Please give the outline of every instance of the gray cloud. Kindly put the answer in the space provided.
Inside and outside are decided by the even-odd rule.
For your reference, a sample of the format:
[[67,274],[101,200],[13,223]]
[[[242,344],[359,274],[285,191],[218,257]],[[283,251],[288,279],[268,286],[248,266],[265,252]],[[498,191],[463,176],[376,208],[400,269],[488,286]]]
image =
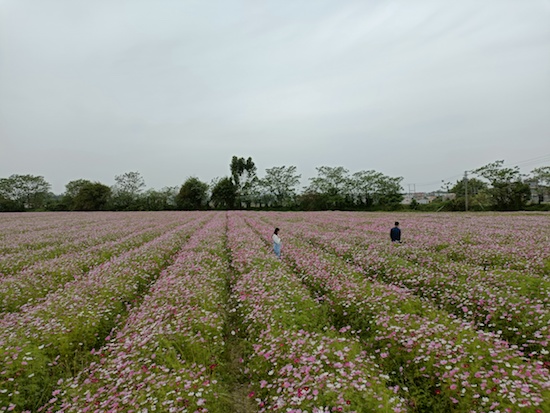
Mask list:
[[404,184],[417,183],[417,190],[437,189],[440,181],[501,158],[513,162],[550,154],[550,53],[549,2],[540,0],[438,1],[288,1],[135,1],[5,0],[0,3],[0,177],[22,172],[43,175],[61,193],[69,180],[83,178],[113,184],[115,175],[131,170],[140,170],[150,188],[179,185],[192,174],[206,181],[227,174],[231,155],[252,156],[260,170],[278,165],[296,165],[306,181],[319,165],[341,165],[353,171],[375,169],[393,176],[404,176]]

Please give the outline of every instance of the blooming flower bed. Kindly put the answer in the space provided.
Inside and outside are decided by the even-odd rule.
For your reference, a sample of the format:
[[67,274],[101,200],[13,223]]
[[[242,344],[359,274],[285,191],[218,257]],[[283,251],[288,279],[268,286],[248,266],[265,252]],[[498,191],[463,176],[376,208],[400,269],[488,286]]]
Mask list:
[[[126,236],[135,236],[138,230],[151,230],[159,226],[160,222],[152,215],[144,213],[131,214],[106,213],[100,217],[96,213],[80,213],[73,214],[64,214],[61,226],[58,217],[55,213],[25,214],[10,215],[13,223],[31,225],[35,227],[12,227],[9,222],[0,222],[6,235],[0,235],[0,273],[7,274],[14,274],[35,264],[44,264],[44,261],[72,253],[81,253],[86,249],[101,245],[110,241],[117,241]],[[177,223],[177,215],[172,215],[172,219],[166,216],[162,224]],[[18,216],[25,219],[12,219]]]
[[[386,367],[388,373],[410,396],[412,403],[425,409],[462,410],[469,408],[477,411],[532,406],[535,412],[539,408],[548,409],[550,377],[542,362],[524,360],[522,353],[492,333],[476,332],[473,325],[436,308],[427,300],[421,300],[413,295],[413,291],[385,284],[365,277],[361,267],[349,263],[304,240],[307,223],[294,231],[294,224],[288,223],[286,256],[313,290],[325,295],[331,302],[336,316],[342,324],[350,324],[354,329],[363,331],[362,336],[366,346],[381,357],[380,363]],[[262,221],[248,220],[252,225],[265,233],[268,229]],[[283,226],[279,218],[276,226]],[[434,345],[437,351],[429,351]]]
[[[77,214],[0,214],[0,412],[248,412],[485,412],[550,412],[550,214],[410,214],[326,212],[312,213],[238,212],[95,213]],[[271,236],[274,227],[280,227],[283,244],[281,260],[273,253]],[[402,222],[402,244],[391,244],[388,232],[396,219]]]
[[106,344],[97,350],[91,350],[95,360],[76,377],[61,382],[44,410],[51,412],[85,412],[100,409],[106,411],[128,410],[141,411],[213,411],[223,412],[223,399],[227,392],[217,378],[216,367],[220,362],[224,349],[223,329],[224,325],[223,300],[228,263],[224,258],[223,232],[226,221],[219,214],[204,227],[197,231],[183,247],[172,265],[164,269],[145,297],[141,305],[131,310],[126,322],[115,335],[106,338]]
[[[90,242],[81,242],[79,251],[71,251],[67,248],[64,253],[54,258],[36,262],[14,273],[0,278],[0,313],[18,311],[22,305],[38,301],[51,292],[61,287],[67,282],[85,276],[92,269],[102,264],[108,266],[113,258],[153,240],[176,225],[176,222],[169,221],[153,228],[145,227],[142,231],[141,227],[134,227],[133,231],[128,228],[126,222],[124,227],[114,227],[110,225],[106,228],[94,228],[94,233],[101,231],[107,234],[99,240],[94,239]],[[117,239],[113,237],[119,229],[123,236]]]
[[243,338],[252,346],[242,367],[250,382],[251,396],[257,401],[260,413],[275,410],[299,412],[346,412],[365,411],[402,412],[406,411],[403,400],[386,386],[385,376],[361,345],[358,338],[343,334],[349,329],[344,327],[340,333],[330,324],[324,308],[312,298],[308,290],[293,273],[272,254],[268,253],[258,234],[248,228],[241,216],[232,216],[229,223],[228,239],[237,275],[233,287],[233,300],[245,327]]
[[[365,226],[358,222],[339,232],[330,229],[330,222],[322,222],[318,224],[300,227],[300,237],[359,265],[369,277],[406,288],[452,314],[475,323],[478,328],[496,333],[511,344],[516,345],[528,356],[550,362],[550,354],[547,350],[550,339],[550,281],[545,278],[545,270],[542,266],[529,272],[525,270],[521,272],[501,268],[491,270],[454,261],[442,253],[436,254],[417,242],[395,245],[388,243],[385,237],[366,235],[360,231]],[[541,230],[533,250],[539,250],[533,256],[541,256],[548,248]],[[459,240],[471,236],[462,234]],[[437,240],[435,245],[441,245],[442,240]]]
[[146,287],[172,259],[190,234],[196,229],[200,220],[190,222],[175,228],[141,247],[123,254],[106,266],[99,267],[83,278],[66,283],[63,288],[47,295],[43,301],[36,305],[25,307],[18,313],[5,314],[0,321],[0,361],[2,365],[0,372],[0,401],[8,405],[32,407],[48,396],[54,378],[73,368],[81,362],[81,357],[104,340],[131,303],[140,297]]

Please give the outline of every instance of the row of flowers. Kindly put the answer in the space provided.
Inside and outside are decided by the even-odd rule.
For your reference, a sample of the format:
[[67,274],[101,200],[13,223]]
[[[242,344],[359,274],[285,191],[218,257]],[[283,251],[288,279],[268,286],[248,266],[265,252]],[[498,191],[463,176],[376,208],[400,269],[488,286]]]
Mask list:
[[550,361],[550,353],[547,349],[550,341],[550,280],[546,280],[539,274],[526,272],[520,275],[516,271],[504,270],[486,270],[450,260],[441,253],[437,255],[422,249],[418,243],[408,243],[400,244],[398,249],[386,240],[365,238],[360,221],[355,218],[355,224],[343,231],[335,231],[326,220],[315,224],[311,223],[297,227],[300,237],[334,253],[360,266],[369,277],[406,288],[458,317],[475,323],[478,328],[496,333],[513,345],[517,345],[529,357],[538,359],[546,362]]
[[231,285],[233,306],[242,324],[242,331],[235,332],[241,337],[245,351],[243,363],[243,372],[250,386],[249,396],[255,400],[259,412],[275,411],[298,412],[394,412],[407,411],[406,402],[397,394],[397,388],[387,388],[386,377],[357,338],[345,333],[346,327],[340,332],[330,325],[326,307],[311,296],[309,291],[288,267],[267,250],[259,235],[246,225],[240,213],[231,213],[228,224],[228,241],[235,275]]
[[156,411],[171,412],[223,412],[228,399],[228,391],[218,373],[225,347],[224,333],[225,319],[226,280],[228,265],[224,243],[225,217],[219,213],[193,235],[178,254],[173,264],[164,269],[139,306],[131,310],[124,326],[107,338],[104,346],[92,352],[95,360],[76,377],[60,381],[49,402],[38,411],[55,412]]
[[49,293],[62,287],[66,283],[86,276],[89,271],[101,265],[110,265],[109,260],[114,259],[118,256],[151,241],[175,226],[172,220],[165,222],[158,222],[155,227],[148,226],[142,229],[138,227],[132,231],[129,227],[125,227],[121,237],[113,240],[116,228],[112,228],[108,231],[102,228],[102,232],[108,234],[100,239],[94,239],[89,244],[81,245],[79,250],[64,253],[55,258],[39,261],[19,271],[0,277],[0,313],[19,311],[20,307],[28,303],[32,305],[44,297]]
[[298,220],[335,230],[339,233],[358,232],[367,245],[372,242],[377,243],[389,241],[389,230],[395,220],[400,221],[403,234],[403,242],[408,246],[417,247],[420,252],[439,252],[448,258],[458,262],[463,262],[477,267],[506,270],[519,270],[523,273],[550,275],[550,238],[548,234],[549,224],[547,215],[489,214],[458,215],[454,214],[408,214],[400,213],[384,214],[332,213],[320,212],[307,215],[293,214]]
[[[377,360],[400,390],[421,410],[448,411],[511,411],[548,411],[550,407],[550,375],[540,362],[525,360],[519,352],[492,333],[476,332],[474,325],[437,309],[428,301],[419,299],[409,290],[366,278],[363,268],[326,252],[317,246],[303,240],[301,236],[307,223],[298,224],[289,220],[281,223],[281,216],[277,216],[277,224],[285,228],[285,242],[284,257],[295,266],[297,272],[303,274],[303,280],[312,290],[324,295],[334,312],[334,320],[343,327],[349,325],[358,332],[367,350],[377,355]],[[252,226],[268,236],[274,215],[263,215],[264,221],[252,218],[248,220]]]
[[67,283],[60,289],[49,294],[38,304],[23,307],[20,312],[5,314],[0,322],[0,412],[9,410],[11,405],[19,410],[36,408],[50,393],[56,381],[70,372],[79,370],[82,363],[86,363],[90,349],[96,348],[123,318],[127,308],[140,299],[143,293],[165,267],[171,263],[174,256],[192,233],[211,217],[207,215],[196,213],[187,216],[187,222],[167,232],[150,242],[136,249],[127,252],[91,271],[86,276]]
[[[139,230],[152,229],[160,223],[158,217],[141,213],[134,215],[127,213],[114,214],[90,213],[65,214],[61,217],[57,214],[25,214],[10,216],[11,220],[0,219],[0,274],[8,275],[16,273],[35,264],[70,253],[79,252],[85,249],[111,241],[116,241]],[[163,224],[169,222],[176,223],[180,218],[174,213],[163,215]],[[37,229],[27,228],[31,223]],[[47,222],[45,226],[40,225],[42,221]]]
[[[100,217],[95,213],[81,213],[68,215],[64,214],[62,226],[66,229],[60,232],[60,215],[56,213],[13,213],[0,215],[0,227],[2,230],[0,234],[0,239],[3,243],[0,247],[0,252],[2,255],[22,251],[31,251],[49,247],[51,245],[63,243],[64,238],[63,233],[66,232],[69,238],[79,239],[79,235],[80,231],[89,232],[89,228],[98,224],[103,224],[108,217],[104,216]],[[113,215],[109,220],[114,224],[116,220]]]

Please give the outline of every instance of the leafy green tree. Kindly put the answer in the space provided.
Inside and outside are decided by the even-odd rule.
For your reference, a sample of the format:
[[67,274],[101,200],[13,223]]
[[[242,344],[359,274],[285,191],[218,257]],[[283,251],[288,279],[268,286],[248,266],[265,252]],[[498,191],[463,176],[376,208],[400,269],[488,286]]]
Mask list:
[[47,200],[44,206],[44,210],[49,211],[67,211],[68,209],[65,203],[64,204],[64,199],[63,195],[53,194],[55,193],[50,192],[48,195]]
[[8,198],[6,198],[2,195],[0,195],[0,212],[23,212],[24,208],[22,204],[16,202]]
[[82,184],[79,189],[73,200],[73,210],[80,211],[98,211],[105,210],[111,194],[111,188],[98,182],[88,182]]
[[234,209],[237,196],[237,189],[231,178],[225,177],[212,182],[211,200],[215,208],[222,209]]
[[306,191],[309,195],[316,193],[322,195],[326,202],[327,208],[338,208],[346,206],[346,201],[350,200],[351,196],[351,181],[348,174],[350,172],[342,166],[336,167],[321,166],[316,168],[318,175],[310,179],[311,182]]
[[377,189],[375,193],[375,204],[386,207],[390,207],[392,208],[398,206],[403,199],[401,183],[403,179],[402,177],[391,177],[383,175],[376,181]]
[[78,180],[71,181],[65,185],[66,190],[64,194],[73,198],[77,196],[81,189],[83,187],[92,183],[91,181],[84,179],[76,179]]
[[330,208],[329,203],[329,198],[326,194],[322,194],[317,192],[313,192],[307,189],[303,193],[297,196],[297,202],[300,208],[301,209],[307,211],[313,211],[326,210]]
[[71,181],[65,185],[65,192],[63,195],[61,202],[64,208],[68,210],[74,210],[74,200],[80,191],[82,187],[83,187],[92,183],[91,181],[83,179],[79,179]]
[[257,169],[251,157],[245,159],[242,157],[233,156],[230,165],[231,174],[236,191],[236,198],[237,204],[239,207],[243,203],[245,203],[249,209],[252,201],[252,194],[254,190],[254,186],[257,184],[258,180],[256,173]]
[[472,171],[477,175],[489,181],[490,187],[487,191],[491,196],[493,207],[498,210],[518,210],[523,208],[530,197],[531,192],[529,186],[522,181],[522,176],[518,167],[510,168],[503,167],[504,160],[499,160]]
[[30,210],[36,210],[44,207],[50,195],[50,191],[51,185],[42,176],[24,175],[13,174],[8,178],[0,178],[0,196],[5,199],[13,202],[17,205],[17,209]]
[[476,209],[480,208],[483,209],[490,208],[490,203],[487,202],[488,188],[488,184],[480,179],[474,178],[469,178],[466,186],[465,180],[459,180],[449,191],[455,194],[455,198],[451,203],[451,208],[456,211],[465,211],[466,189],[467,188],[468,200],[469,208]]
[[260,186],[264,188],[268,194],[271,194],[274,198],[276,206],[288,206],[292,204],[296,196],[296,187],[300,181],[301,175],[296,173],[296,166],[281,166],[266,169],[266,174],[264,178],[260,180]]
[[318,168],[318,177],[310,178],[311,184],[301,198],[301,202],[306,202],[315,208],[324,204],[328,208],[355,207],[368,207],[375,206],[387,208],[399,205],[403,198],[401,185],[402,177],[389,177],[373,170],[356,172],[351,177],[348,170],[342,167],[331,167],[323,166]]
[[147,190],[140,198],[141,204],[143,210],[157,211],[168,210],[172,210],[176,209],[177,204],[176,199],[178,192],[177,187],[163,187],[160,191],[152,189]]
[[127,172],[123,174],[115,176],[115,186],[113,187],[111,200],[113,209],[118,210],[134,210],[139,209],[139,199],[145,185],[145,181],[139,172]]
[[198,210],[206,208],[208,199],[208,185],[195,177],[189,177],[182,186],[176,198],[178,209],[187,210]]
[[372,170],[367,171],[360,171],[353,174],[351,180],[352,197],[357,204],[369,207],[373,205],[375,201],[377,192],[379,191],[378,185],[378,181],[383,177],[382,173]]

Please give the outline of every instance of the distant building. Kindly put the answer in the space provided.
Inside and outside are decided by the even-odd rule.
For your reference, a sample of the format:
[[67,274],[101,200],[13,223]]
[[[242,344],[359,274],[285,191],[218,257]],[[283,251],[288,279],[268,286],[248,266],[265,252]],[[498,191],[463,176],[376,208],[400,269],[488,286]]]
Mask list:
[[550,188],[543,186],[539,185],[538,181],[527,181],[526,183],[528,184],[531,191],[531,195],[529,203],[533,204],[537,204],[550,203]]

